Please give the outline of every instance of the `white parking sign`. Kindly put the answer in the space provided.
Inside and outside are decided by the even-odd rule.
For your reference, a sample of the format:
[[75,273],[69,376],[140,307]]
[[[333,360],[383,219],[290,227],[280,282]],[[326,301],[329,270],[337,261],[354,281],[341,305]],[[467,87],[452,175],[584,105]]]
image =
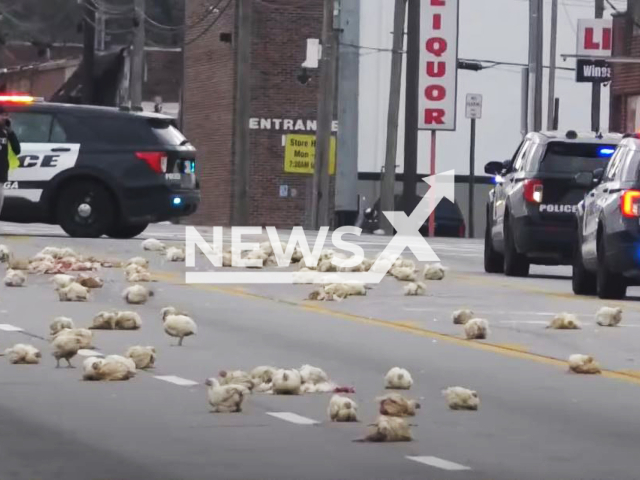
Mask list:
[[483,97],[479,94],[467,94],[466,99],[466,118],[471,119],[481,119],[482,115],[482,101]]

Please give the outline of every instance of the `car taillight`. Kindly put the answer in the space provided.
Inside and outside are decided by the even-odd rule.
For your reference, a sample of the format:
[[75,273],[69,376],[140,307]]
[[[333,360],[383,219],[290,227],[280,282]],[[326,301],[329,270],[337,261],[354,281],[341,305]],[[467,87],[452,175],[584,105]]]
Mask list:
[[640,217],[640,191],[636,190],[628,190],[623,193],[621,197],[621,207],[622,215],[627,218]]
[[166,153],[162,152],[136,152],[136,157],[146,162],[150,167],[153,170],[157,173],[165,173],[167,169],[167,165],[168,159]]
[[543,195],[543,186],[541,181],[536,179],[528,179],[530,180],[525,180],[523,193],[526,201],[532,203],[541,203]]
[[459,238],[464,238],[465,236],[465,225],[463,224],[461,224],[459,228]]

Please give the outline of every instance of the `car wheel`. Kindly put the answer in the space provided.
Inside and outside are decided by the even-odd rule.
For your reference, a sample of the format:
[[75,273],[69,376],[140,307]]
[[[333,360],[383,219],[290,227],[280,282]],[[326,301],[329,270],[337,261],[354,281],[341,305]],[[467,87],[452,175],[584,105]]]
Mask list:
[[517,252],[514,237],[510,223],[506,221],[504,226],[505,234],[504,271],[505,275],[515,277],[525,277],[529,275],[530,264],[527,257]]
[[97,238],[107,233],[113,226],[116,214],[116,207],[113,197],[107,188],[99,182],[87,180],[73,182],[64,187],[58,197],[56,205],[56,217],[59,225],[70,237],[89,238]]
[[484,268],[486,273],[504,273],[504,257],[494,249],[492,240],[490,219],[488,217],[485,230],[484,253]]
[[149,224],[145,223],[143,224],[131,224],[119,225],[110,229],[107,233],[108,236],[115,239],[130,239],[136,237],[145,231]]
[[600,299],[622,299],[626,296],[627,286],[626,279],[621,275],[613,273],[608,269],[606,259],[606,244],[603,236],[600,236],[597,246],[597,259],[598,263],[597,272],[597,294]]
[[573,260],[572,279],[572,288],[575,295],[595,295],[597,292],[597,280],[596,275],[588,271],[584,266],[581,252],[581,248],[578,244],[575,249]]

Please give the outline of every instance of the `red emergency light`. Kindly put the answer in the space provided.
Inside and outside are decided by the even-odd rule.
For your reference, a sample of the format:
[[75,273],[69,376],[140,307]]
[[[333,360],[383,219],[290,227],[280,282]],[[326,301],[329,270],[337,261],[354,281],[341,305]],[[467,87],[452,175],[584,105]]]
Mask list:
[[36,102],[37,98],[26,94],[20,93],[2,93],[0,96],[0,102],[11,103],[31,103]]

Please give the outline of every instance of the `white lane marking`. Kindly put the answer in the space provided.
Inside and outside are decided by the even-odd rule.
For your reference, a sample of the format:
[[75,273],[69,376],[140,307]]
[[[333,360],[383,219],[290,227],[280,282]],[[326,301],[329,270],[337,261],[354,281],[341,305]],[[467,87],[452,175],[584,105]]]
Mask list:
[[78,355],[89,357],[100,357],[104,356],[103,354],[97,351],[88,349],[82,349],[78,351]]
[[154,378],[181,386],[191,386],[198,385],[198,382],[197,382],[179,377],[170,375],[168,376],[154,376]]
[[413,461],[445,470],[456,471],[471,470],[469,467],[445,460],[437,457],[429,456],[419,456],[415,457],[411,456],[407,456],[406,458]]
[[9,332],[17,332],[24,331],[23,329],[9,324],[0,324],[0,330],[6,331]]
[[301,416],[291,412],[267,412],[267,414],[276,418],[293,423],[303,425],[310,425],[319,424],[320,422]]

